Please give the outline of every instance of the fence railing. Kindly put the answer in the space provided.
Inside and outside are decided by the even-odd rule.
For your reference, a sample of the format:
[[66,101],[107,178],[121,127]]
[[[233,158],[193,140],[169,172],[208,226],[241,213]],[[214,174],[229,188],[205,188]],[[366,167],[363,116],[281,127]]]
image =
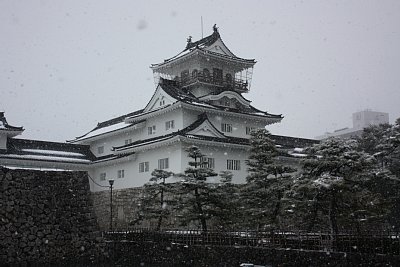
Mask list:
[[175,229],[156,231],[149,229],[134,229],[129,231],[119,232],[104,232],[104,239],[111,242],[166,242],[190,245],[240,246],[246,246],[276,248],[306,250],[334,252],[359,253],[374,253],[383,254],[400,255],[400,232],[390,231],[382,231],[363,233],[349,231],[335,235],[329,233],[323,232],[287,231],[278,230],[270,231],[237,231],[221,232],[213,231],[203,232],[199,230],[179,230]]

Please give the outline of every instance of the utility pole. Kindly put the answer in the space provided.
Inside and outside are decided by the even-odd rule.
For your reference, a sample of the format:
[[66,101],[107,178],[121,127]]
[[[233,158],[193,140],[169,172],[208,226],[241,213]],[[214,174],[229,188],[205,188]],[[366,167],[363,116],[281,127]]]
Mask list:
[[109,180],[110,188],[110,230],[108,231],[112,232],[113,230],[113,204],[112,206],[113,195],[112,193],[114,181],[115,180],[111,179]]

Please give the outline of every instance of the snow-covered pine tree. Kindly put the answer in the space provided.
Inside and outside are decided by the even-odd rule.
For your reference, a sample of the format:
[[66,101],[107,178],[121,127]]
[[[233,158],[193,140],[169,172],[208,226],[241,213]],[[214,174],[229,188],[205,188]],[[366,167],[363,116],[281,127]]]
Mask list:
[[302,175],[297,179],[289,194],[295,204],[294,211],[298,217],[298,221],[304,222],[308,225],[307,231],[318,230],[324,227],[330,230],[335,236],[338,232],[340,228],[359,227],[363,224],[382,218],[382,214],[386,211],[382,209],[381,198],[378,194],[369,190],[369,183],[375,181],[376,177],[373,172],[374,165],[376,161],[372,156],[364,152],[357,150],[357,142],[353,140],[345,140],[334,138],[330,138],[305,150],[309,157],[303,161],[302,168]]
[[180,184],[180,192],[182,196],[180,204],[182,208],[181,212],[183,212],[182,218],[188,221],[199,221],[203,232],[207,232],[207,222],[212,217],[213,211],[213,207],[210,195],[211,184],[206,182],[208,177],[217,176],[215,172],[207,166],[207,162],[203,161],[204,155],[197,146],[190,146],[186,150],[190,159],[189,163],[189,167],[185,170],[184,174],[181,174],[182,180]]
[[370,184],[370,189],[381,194],[385,203],[385,207],[389,210],[388,216],[388,220],[391,225],[397,229],[400,229],[400,117],[393,126],[386,124],[375,126],[371,126],[364,129],[362,136],[358,138],[359,149],[371,153],[376,158],[379,163],[376,167],[375,170],[376,177],[375,182]]
[[242,196],[246,211],[246,216],[249,226],[254,227],[258,229],[267,227],[271,228],[275,228],[280,226],[279,218],[281,214],[282,204],[282,200],[285,190],[288,189],[292,179],[288,173],[294,172],[294,169],[277,163],[275,158],[280,154],[270,136],[270,133],[264,129],[258,129],[251,132],[250,143],[251,146],[249,159],[246,161],[248,168],[247,184],[243,189]]

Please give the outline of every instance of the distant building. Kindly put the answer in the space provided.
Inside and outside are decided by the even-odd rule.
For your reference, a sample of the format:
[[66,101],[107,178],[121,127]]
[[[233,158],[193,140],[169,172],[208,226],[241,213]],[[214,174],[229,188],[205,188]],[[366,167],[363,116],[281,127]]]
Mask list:
[[360,136],[362,133],[364,128],[366,128],[372,125],[389,124],[389,114],[384,112],[380,112],[368,110],[360,111],[352,114],[353,126],[352,128],[344,128],[336,130],[331,133],[328,132],[323,135],[315,137],[318,140],[322,140],[331,137],[350,138],[356,136]]
[[[217,173],[228,170],[232,172],[234,183],[244,183],[247,175],[246,159],[248,159],[250,146],[249,140],[251,131],[281,121],[284,116],[267,113],[252,106],[250,101],[243,96],[250,88],[254,59],[245,59],[235,56],[222,40],[217,28],[214,25],[213,34],[194,42],[189,38],[184,50],[176,56],[151,66],[156,78],[156,90],[144,108],[100,123],[91,131],[66,143],[58,143],[10,138],[20,133],[22,128],[17,128],[17,133],[9,130],[0,136],[5,143],[0,158],[0,166],[28,167],[87,170],[91,178],[90,182],[92,191],[98,191],[107,189],[109,179],[115,179],[115,189],[139,187],[148,182],[153,169],[163,169],[182,174],[188,165],[187,148],[192,145],[197,145],[206,156],[203,160]],[[278,148],[284,152],[281,160],[292,163],[305,156],[301,148],[314,144],[316,140],[281,136],[272,136]],[[217,177],[211,181],[219,182]]]

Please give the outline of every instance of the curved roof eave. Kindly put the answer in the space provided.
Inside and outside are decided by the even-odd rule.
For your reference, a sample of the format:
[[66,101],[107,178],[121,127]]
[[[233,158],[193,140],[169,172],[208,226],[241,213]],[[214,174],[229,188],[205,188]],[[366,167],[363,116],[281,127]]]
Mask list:
[[192,56],[197,52],[202,52],[202,53],[234,61],[239,61],[242,63],[250,65],[248,67],[252,66],[256,63],[255,59],[246,59],[237,57],[233,57],[206,50],[196,47],[195,49],[189,50],[186,49],[181,52],[175,56],[168,59],[166,59],[161,63],[151,64],[150,68],[154,70],[153,71],[163,67],[167,66],[171,63],[174,63],[174,61],[179,60],[186,59],[184,58]]

